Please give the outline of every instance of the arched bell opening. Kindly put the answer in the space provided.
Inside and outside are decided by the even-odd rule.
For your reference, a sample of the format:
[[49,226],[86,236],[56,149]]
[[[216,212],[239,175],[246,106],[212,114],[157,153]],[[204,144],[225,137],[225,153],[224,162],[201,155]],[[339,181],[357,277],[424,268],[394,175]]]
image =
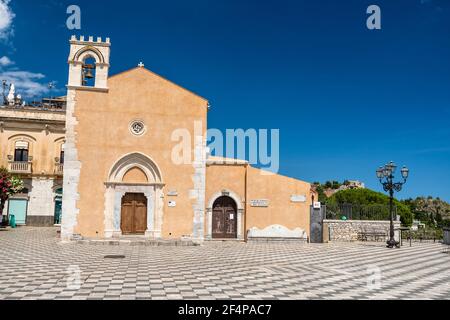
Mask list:
[[83,61],[82,68],[82,86],[90,87],[94,87],[95,85],[96,73],[96,60],[95,58],[91,56],[87,56]]

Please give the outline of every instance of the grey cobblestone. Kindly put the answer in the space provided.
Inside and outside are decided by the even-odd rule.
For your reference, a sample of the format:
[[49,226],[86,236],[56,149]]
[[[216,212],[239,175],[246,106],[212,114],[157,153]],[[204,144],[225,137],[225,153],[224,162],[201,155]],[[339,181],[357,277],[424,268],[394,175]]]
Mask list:
[[[5,272],[0,273],[0,299],[71,299],[75,300],[180,299],[331,299],[450,299],[450,256],[440,244],[425,243],[394,250],[387,250],[382,243],[341,243],[318,245],[299,243],[208,243],[203,246],[121,246],[69,244],[60,243],[54,228],[21,228],[0,233],[0,248],[2,255],[2,268]],[[377,266],[381,272],[381,288],[370,290],[367,286],[368,266]],[[69,289],[67,285],[68,275],[67,271],[70,266],[80,268],[80,288]],[[104,255],[125,255],[125,259],[104,259]]]

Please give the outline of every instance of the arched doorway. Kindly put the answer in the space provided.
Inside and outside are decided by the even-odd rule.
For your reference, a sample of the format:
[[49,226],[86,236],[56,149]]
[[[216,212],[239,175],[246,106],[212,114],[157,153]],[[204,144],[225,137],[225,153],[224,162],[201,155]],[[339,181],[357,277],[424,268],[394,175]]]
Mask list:
[[164,206],[163,197],[163,191],[164,185],[159,168],[151,158],[141,153],[132,153],[124,156],[115,163],[111,169],[108,180],[105,184],[107,188],[105,192],[105,238],[119,237],[123,235],[144,235],[149,238],[160,238],[162,233],[163,211]]
[[235,201],[231,198],[227,196],[220,197],[214,202],[212,216],[212,239],[237,239],[237,229],[238,225],[237,212],[237,205]]
[[144,234],[147,230],[147,199],[144,193],[126,193],[122,199],[121,218],[121,230],[123,235]]

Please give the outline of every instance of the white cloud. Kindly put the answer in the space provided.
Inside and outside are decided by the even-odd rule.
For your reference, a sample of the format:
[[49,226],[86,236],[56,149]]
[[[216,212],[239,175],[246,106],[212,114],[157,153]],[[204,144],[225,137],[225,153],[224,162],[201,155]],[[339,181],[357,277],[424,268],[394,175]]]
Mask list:
[[7,40],[9,37],[13,32],[13,21],[15,17],[15,15],[11,9],[9,5],[10,4],[10,0],[0,0],[0,40]]
[[11,59],[6,56],[4,56],[0,58],[0,68],[12,65],[13,63],[14,65],[14,62],[10,60]]
[[45,75],[39,73],[35,73],[26,71],[14,70],[9,71],[0,72],[0,80],[6,80],[10,83],[14,84],[16,88],[16,94],[19,94],[26,99],[40,97],[49,93],[49,90],[47,84],[43,84],[38,81],[45,78]]

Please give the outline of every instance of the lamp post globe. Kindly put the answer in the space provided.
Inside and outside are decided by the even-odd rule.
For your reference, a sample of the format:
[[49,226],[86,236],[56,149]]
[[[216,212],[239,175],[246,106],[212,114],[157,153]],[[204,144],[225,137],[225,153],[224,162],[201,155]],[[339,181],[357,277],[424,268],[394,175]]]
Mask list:
[[405,179],[407,179],[409,175],[409,169],[405,166],[404,166],[401,171],[402,177]]
[[376,172],[377,177],[378,179],[382,179],[384,174],[383,169],[383,167],[380,167]]

